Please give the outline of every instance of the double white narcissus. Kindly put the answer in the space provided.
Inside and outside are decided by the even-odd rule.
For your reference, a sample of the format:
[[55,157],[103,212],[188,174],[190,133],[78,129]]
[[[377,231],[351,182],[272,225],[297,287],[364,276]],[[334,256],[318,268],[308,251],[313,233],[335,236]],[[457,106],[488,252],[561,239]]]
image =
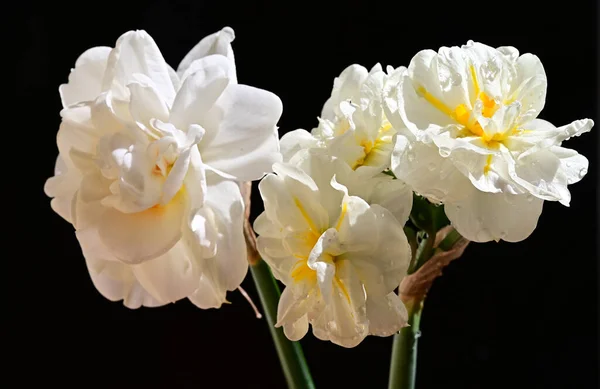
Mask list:
[[[395,131],[385,117],[383,112],[381,92],[387,75],[379,63],[370,70],[356,64],[348,67],[335,79],[331,95],[324,105],[319,122],[319,126],[310,133],[301,129],[286,133],[281,140],[281,148],[284,161],[291,160],[299,150],[310,148],[324,148],[329,154],[346,162],[350,167],[366,177],[373,176],[389,168]],[[388,72],[394,71],[391,67]]]
[[[407,312],[395,290],[406,273],[412,253],[402,228],[410,212],[413,192],[398,180],[379,178],[358,181],[356,175],[343,161],[335,160],[316,150],[306,151],[297,165],[279,163],[274,165],[275,174],[269,174],[261,181],[259,188],[266,210],[255,220],[254,227],[259,236],[257,242],[259,252],[272,269],[274,275],[286,285],[279,302],[277,326],[283,326],[286,336],[292,340],[298,340],[307,334],[309,322],[316,337],[346,347],[354,347],[368,335],[389,336],[396,332],[407,323]],[[363,198],[353,195],[351,189],[364,188],[360,194]],[[390,211],[381,205],[394,205]]]
[[69,77],[69,83],[60,87],[63,104],[62,121],[57,138],[59,153],[54,176],[47,181],[45,191],[52,198],[52,208],[74,226],[93,282],[102,295],[113,301],[122,300],[130,308],[161,305],[187,297],[200,308],[219,307],[226,299],[226,292],[239,286],[247,272],[246,248],[243,233],[243,203],[237,181],[258,179],[271,170],[272,164],[281,160],[276,124],[283,110],[279,98],[267,91],[237,84],[231,41],[235,38],[232,29],[224,29],[203,39],[184,59],[176,72],[166,63],[152,38],[143,31],[128,32],[118,39],[115,48],[96,47],[82,53]]
[[407,69],[399,69],[389,76],[384,87],[384,104],[387,117],[399,132],[392,158],[392,169],[395,175],[432,201],[445,203],[446,214],[460,233],[470,240],[480,242],[493,240],[520,241],[529,236],[535,228],[542,209],[543,200],[556,201],[569,205],[570,195],[566,185],[580,181],[587,172],[588,160],[574,151],[561,147],[563,141],[592,129],[593,121],[586,118],[558,128],[548,122],[537,118],[545,103],[547,81],[544,69],[539,59],[531,54],[520,55],[514,47],[493,48],[470,41],[462,47],[442,47],[439,51],[425,50],[415,55]]

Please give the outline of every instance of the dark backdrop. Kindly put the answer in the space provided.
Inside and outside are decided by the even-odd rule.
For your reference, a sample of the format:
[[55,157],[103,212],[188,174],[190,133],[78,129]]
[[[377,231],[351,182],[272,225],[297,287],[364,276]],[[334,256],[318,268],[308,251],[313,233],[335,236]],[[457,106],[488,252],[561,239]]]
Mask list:
[[[492,46],[511,45],[541,57],[549,79],[547,102],[541,117],[559,126],[586,116],[597,120],[597,13],[595,0],[532,4],[520,1],[448,2],[438,6],[428,1],[349,1],[311,5],[304,2],[149,1],[123,2],[19,3],[17,13],[6,8],[3,21],[14,28],[3,40],[17,44],[16,71],[5,77],[17,83],[16,93],[9,97],[16,107],[2,113],[16,124],[4,129],[4,149],[16,154],[4,161],[4,172],[17,178],[3,185],[5,213],[18,219],[5,222],[5,280],[8,315],[3,314],[3,356],[9,360],[7,372],[15,374],[19,388],[35,383],[63,387],[234,388],[284,388],[284,381],[264,320],[257,320],[239,293],[230,293],[231,304],[217,310],[201,311],[185,300],[163,308],[131,310],[102,298],[91,283],[72,227],[52,212],[42,189],[45,179],[52,174],[56,153],[55,136],[60,122],[58,86],[65,81],[79,54],[91,46],[113,45],[119,35],[130,29],[146,29],[154,38],[173,67],[199,39],[228,25],[236,30],[234,45],[240,82],[269,90],[279,95],[284,103],[280,134],[298,128],[312,128],[336,76],[350,63],[406,65],[419,49],[465,44],[470,38]],[[418,388],[597,388],[597,303],[596,208],[598,128],[567,143],[590,159],[589,173],[583,181],[571,187],[572,207],[546,202],[537,230],[523,243],[471,244],[462,258],[452,264],[432,288],[424,310],[419,351]],[[301,341],[318,387],[386,388],[391,339],[370,337],[353,350],[316,340],[311,334]],[[249,276],[242,285],[257,300],[256,292]],[[14,61],[14,53],[4,50],[5,63]],[[260,201],[255,195],[253,215],[259,214]]]

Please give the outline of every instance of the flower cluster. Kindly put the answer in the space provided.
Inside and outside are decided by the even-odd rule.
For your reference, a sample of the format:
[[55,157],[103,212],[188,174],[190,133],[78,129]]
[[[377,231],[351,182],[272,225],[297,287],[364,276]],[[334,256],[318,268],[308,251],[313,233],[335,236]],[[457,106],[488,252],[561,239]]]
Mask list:
[[143,31],[130,31],[119,38],[114,48],[96,47],[82,53],[60,93],[64,109],[57,139],[59,153],[54,175],[44,186],[54,210],[74,226],[94,285],[108,300],[123,300],[126,307],[159,306],[187,297],[200,308],[216,308],[226,301],[226,292],[238,288],[248,269],[243,227],[245,214],[239,182],[262,179],[259,186],[265,210],[255,221],[258,252],[285,287],[278,306],[277,323],[289,339],[298,340],[312,327],[315,337],[353,348],[368,335],[390,336],[408,324],[408,312],[396,291],[413,263],[414,238],[404,233],[413,205],[413,192],[442,207],[452,226],[465,238],[475,242],[524,240],[535,230],[544,200],[570,204],[568,185],[579,181],[587,174],[588,160],[561,143],[590,130],[594,122],[586,118],[558,128],[538,117],[545,103],[547,80],[541,61],[531,53],[522,55],[513,47],[494,48],[470,41],[465,46],[420,51],[405,68],[348,66],[334,81],[331,95],[324,105],[316,129],[288,131],[279,141],[276,126],[282,112],[281,100],[272,93],[238,83],[232,47],[233,29],[226,28],[201,40],[174,70],[166,63],[153,39]]
[[96,47],[84,52],[78,59],[67,84],[59,87],[63,105],[62,121],[57,138],[59,153],[54,176],[47,181],[45,191],[52,198],[51,207],[74,227],[96,289],[110,300],[123,300],[127,307],[158,306],[187,297],[200,308],[219,307],[226,299],[226,291],[237,289],[247,273],[246,248],[242,230],[244,208],[237,180],[256,180],[271,170],[271,165],[281,159],[276,124],[282,112],[281,100],[272,93],[237,83],[235,64],[231,43],[234,38],[233,29],[225,28],[201,40],[187,55],[176,71],[167,64],[152,38],[143,31],[128,32],[118,39],[114,48]]
[[410,255],[402,228],[412,207],[412,190],[434,204],[443,205],[449,221],[460,234],[471,241],[519,241],[528,237],[535,228],[545,199],[568,205],[570,196],[567,186],[580,180],[587,172],[588,160],[574,151],[561,147],[562,141],[590,130],[594,123],[587,118],[559,128],[537,117],[545,104],[546,76],[540,60],[532,54],[520,55],[514,47],[493,48],[471,41],[465,46],[421,51],[411,61],[408,67],[382,69],[379,63],[369,71],[360,65],[348,66],[335,81],[331,96],[324,105],[318,127],[311,131],[295,130],[283,136],[280,142],[284,163],[275,165],[275,174],[269,174],[259,185],[266,210],[255,222],[260,253],[286,287],[279,305],[278,322],[290,339],[302,338],[311,322],[315,336],[348,347],[356,345],[368,334],[386,336],[406,325],[406,310],[393,292],[406,275]]

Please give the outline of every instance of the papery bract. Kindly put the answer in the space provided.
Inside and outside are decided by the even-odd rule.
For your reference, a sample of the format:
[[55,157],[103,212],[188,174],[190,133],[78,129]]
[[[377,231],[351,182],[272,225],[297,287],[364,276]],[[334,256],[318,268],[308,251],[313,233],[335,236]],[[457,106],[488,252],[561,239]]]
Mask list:
[[[405,185],[398,180],[377,178],[352,182],[358,176],[343,162],[315,150],[306,152],[296,164],[274,164],[275,174],[266,175],[259,186],[266,210],[255,220],[254,227],[259,236],[257,241],[260,254],[270,266],[274,275],[286,285],[278,307],[278,326],[283,326],[287,338],[296,340],[305,336],[310,322],[316,337],[347,347],[354,347],[368,335],[390,336],[406,325],[407,313],[395,290],[406,273],[411,253],[403,228],[411,207],[410,200],[403,202],[401,198],[408,198]],[[360,186],[374,188],[361,191],[364,200],[350,192]],[[387,204],[394,207],[393,212],[381,206]]]
[[588,160],[574,151],[561,147],[562,141],[589,131],[593,125],[592,119],[578,120],[568,125],[557,128],[549,122],[537,118],[545,103],[547,79],[541,61],[532,54],[520,55],[514,47],[493,48],[471,41],[461,47],[443,47],[438,51],[424,50],[415,55],[407,69],[398,69],[388,76],[384,89],[384,104],[387,117],[398,132],[392,162],[392,170],[397,177],[412,186],[416,192],[437,203],[443,202],[449,219],[461,234],[470,240],[480,242],[492,240],[520,241],[528,237],[535,228],[542,209],[543,200],[556,201],[569,205],[570,195],[566,185],[578,182],[587,172]]
[[387,75],[382,69],[381,65],[377,64],[370,71],[359,65],[352,65],[347,68],[335,79],[331,95],[324,105],[319,122],[319,126],[310,133],[302,129],[286,133],[281,140],[281,148],[284,160],[289,161],[300,150],[308,148],[324,148],[329,154],[346,162],[350,167],[366,177],[373,176],[389,168],[395,132],[383,113],[381,92]]
[[130,308],[161,305],[187,297],[201,308],[219,307],[225,300],[226,291],[237,289],[247,272],[246,248],[242,231],[243,203],[237,181],[258,179],[271,170],[272,164],[281,160],[276,125],[282,111],[280,99],[269,92],[237,83],[231,43],[234,38],[233,29],[226,28],[203,39],[182,61],[177,71],[169,67],[152,38],[143,31],[132,31],[121,36],[113,49],[102,47],[92,48],[81,55],[70,75],[68,83],[60,87],[63,106],[61,126],[57,138],[59,153],[54,176],[47,181],[45,191],[52,199],[52,208],[74,226],[95,286],[108,300],[122,300]]

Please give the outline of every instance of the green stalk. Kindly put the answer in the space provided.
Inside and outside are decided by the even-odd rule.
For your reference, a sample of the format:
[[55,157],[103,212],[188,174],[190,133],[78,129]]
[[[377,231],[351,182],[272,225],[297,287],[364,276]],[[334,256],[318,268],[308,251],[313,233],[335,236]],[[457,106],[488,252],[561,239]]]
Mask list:
[[[394,335],[390,368],[388,389],[414,389],[416,381],[417,355],[417,343],[420,336],[420,332],[419,328],[421,315],[423,307],[423,299],[413,300],[405,303],[408,313],[408,326],[401,329],[399,333]],[[427,238],[421,242],[417,251],[413,269],[409,269],[409,273],[414,273],[428,260],[432,257],[435,238],[435,233],[428,233]]]
[[411,307],[407,307],[409,315],[408,326],[401,329],[400,333],[394,336],[388,389],[414,389],[416,381],[417,355],[417,345],[420,334],[419,327],[423,303],[422,301],[412,305]]
[[255,263],[250,265],[250,269],[260,298],[263,309],[277,352],[287,383],[289,389],[314,389],[315,387],[301,347],[299,343],[288,340],[284,334],[281,327],[275,328],[277,317],[277,308],[280,296],[280,291],[276,281],[273,277],[267,264],[261,258]]

